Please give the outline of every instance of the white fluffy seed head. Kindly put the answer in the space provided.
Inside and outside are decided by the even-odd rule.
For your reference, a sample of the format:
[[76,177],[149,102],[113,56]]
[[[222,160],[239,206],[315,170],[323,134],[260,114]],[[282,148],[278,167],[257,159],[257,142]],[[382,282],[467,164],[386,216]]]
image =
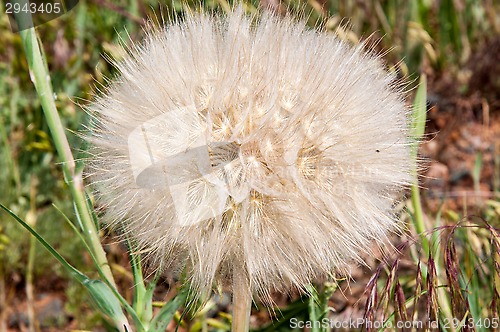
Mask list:
[[107,220],[132,238],[155,266],[186,272],[192,286],[202,294],[208,294],[213,286],[231,279],[235,264],[242,267],[253,293],[266,300],[271,291],[302,290],[315,279],[348,274],[351,264],[361,262],[360,255],[370,251],[373,243],[384,244],[388,233],[398,228],[391,206],[409,180],[411,167],[406,110],[392,76],[386,73],[378,58],[365,53],[361,47],[351,48],[331,35],[306,29],[301,23],[268,15],[254,21],[237,10],[223,18],[191,14],[186,20],[149,33],[143,44],[132,49],[117,65],[121,75],[89,108],[93,117],[90,175]]

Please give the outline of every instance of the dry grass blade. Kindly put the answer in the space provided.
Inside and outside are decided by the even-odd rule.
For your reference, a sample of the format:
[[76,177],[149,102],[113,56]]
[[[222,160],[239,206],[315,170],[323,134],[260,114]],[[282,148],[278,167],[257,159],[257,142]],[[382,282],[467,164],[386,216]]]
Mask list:
[[408,321],[408,317],[406,307],[406,301],[403,289],[400,284],[399,280],[396,280],[395,289],[394,291],[395,295],[395,299],[397,310],[398,317],[397,317],[400,321],[404,322]]
[[451,294],[452,310],[455,317],[463,317],[468,310],[469,307],[467,299],[463,297],[462,293],[462,289],[459,282],[460,274],[460,269],[454,241],[450,238],[447,242],[445,250],[445,254],[444,258],[445,262],[445,269],[448,282],[448,286]]
[[439,316],[438,312],[439,308],[436,296],[436,291],[438,286],[436,274],[436,269],[434,260],[430,254],[429,256],[428,263],[428,267],[426,281],[427,279],[427,289],[428,293],[427,298],[426,312],[428,321],[435,321]]
[[423,294],[422,293],[422,286],[423,280],[422,276],[421,263],[419,260],[417,263],[417,270],[415,275],[416,277],[415,290],[413,298],[413,307],[414,309],[410,318],[414,321],[417,319],[419,311],[419,301]]
[[[376,316],[376,311],[378,307],[379,299],[377,284],[377,282],[380,276],[382,265],[380,265],[374,274],[370,279],[366,286],[364,294],[367,294],[367,300],[365,308],[365,312],[363,317],[365,321],[374,321]],[[370,329],[366,329],[369,331]]]

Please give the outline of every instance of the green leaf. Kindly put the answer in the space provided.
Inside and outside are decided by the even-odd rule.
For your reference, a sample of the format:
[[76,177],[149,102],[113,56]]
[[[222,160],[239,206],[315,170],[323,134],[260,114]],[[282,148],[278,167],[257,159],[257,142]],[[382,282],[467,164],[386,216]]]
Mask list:
[[6,212],[33,235],[49,252],[53,257],[57,259],[68,272],[77,280],[82,283],[89,278],[82,273],[67,262],[51,245],[46,242],[44,238],[43,238],[30,226],[26,222],[21,219],[13,212],[2,204],[0,204],[0,208]]
[[187,297],[189,288],[186,287],[178,293],[175,298],[174,298],[164,305],[158,313],[151,322],[151,325],[147,332],[164,332],[170,322],[173,318],[175,313],[178,309],[185,301]]
[[412,117],[411,132],[411,137],[415,140],[413,148],[415,155],[418,147],[419,141],[422,137],[424,135],[425,129],[427,105],[427,89],[426,78],[425,73],[421,76],[413,105]]
[[143,274],[140,262],[140,254],[135,252],[131,239],[127,235],[127,244],[129,255],[129,259],[132,269],[134,284],[134,294],[132,306],[135,311],[140,319],[144,322],[149,322],[152,317],[152,293],[147,292],[143,277]]
[[6,212],[18,222],[22,226],[27,230],[44,246],[54,258],[58,260],[65,269],[78,281],[86,288],[100,311],[111,319],[115,323],[117,327],[121,327],[123,332],[130,330],[127,320],[122,311],[119,300],[107,285],[101,281],[91,279],[70,264],[42,237],[28,224],[20,218],[13,212],[2,204],[0,204],[0,208]]
[[109,287],[103,282],[99,280],[94,280],[88,279],[82,283],[88,291],[95,304],[99,310],[111,320],[113,321],[115,326],[122,327],[121,331],[125,332],[130,330],[127,319],[124,314],[120,303]]
[[418,177],[416,163],[419,143],[425,131],[427,94],[426,77],[423,73],[420,79],[419,86],[414,100],[412,118],[411,131],[410,133],[414,141],[411,147],[411,155],[414,160],[414,167],[413,171],[414,181],[411,188],[412,197],[411,198],[414,211],[412,220],[417,234],[419,234],[421,238],[421,244],[426,256],[428,256],[429,250],[429,242],[425,235],[426,228],[418,183]]

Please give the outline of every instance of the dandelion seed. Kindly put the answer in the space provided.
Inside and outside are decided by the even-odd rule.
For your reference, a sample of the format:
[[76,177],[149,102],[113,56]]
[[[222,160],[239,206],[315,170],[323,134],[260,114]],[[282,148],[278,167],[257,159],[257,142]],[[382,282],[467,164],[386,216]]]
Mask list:
[[108,222],[121,225],[147,255],[153,265],[186,271],[191,285],[200,294],[209,294],[214,286],[232,281],[248,293],[268,301],[272,291],[306,290],[307,285],[316,280],[349,273],[352,264],[361,263],[361,253],[370,252],[373,243],[385,244],[388,233],[398,228],[391,207],[410,178],[411,161],[408,144],[407,113],[393,77],[385,72],[378,58],[365,54],[361,48],[350,48],[331,35],[306,29],[303,24],[265,14],[256,24],[239,9],[223,18],[204,15],[190,15],[186,20],[149,33],[143,44],[132,49],[124,60],[117,64],[122,76],[89,108],[93,116],[91,176]]

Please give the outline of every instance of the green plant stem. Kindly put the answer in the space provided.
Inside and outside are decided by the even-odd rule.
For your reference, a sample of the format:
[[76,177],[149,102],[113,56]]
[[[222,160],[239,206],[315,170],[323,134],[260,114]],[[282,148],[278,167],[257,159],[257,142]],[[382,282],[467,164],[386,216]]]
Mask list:
[[238,265],[235,268],[233,275],[233,301],[232,328],[231,332],[249,332],[249,323],[251,310],[252,298],[249,283],[243,268]]
[[[130,239],[127,237],[127,243],[129,254],[129,260],[131,264],[132,271],[134,283],[134,294],[132,306],[137,315],[142,322],[145,326],[146,330],[148,329],[147,323],[151,322],[152,316],[152,307],[151,303],[152,299],[152,296],[148,296],[148,292],[144,282],[139,253],[134,252],[133,246]],[[157,279],[151,281],[154,285]]]
[[[420,79],[419,86],[415,98],[413,109],[412,137],[416,140],[412,148],[412,155],[416,165],[417,159],[419,143],[425,131],[427,94],[426,93],[426,76],[422,75]],[[423,250],[426,257],[430,257],[430,244],[427,235],[427,229],[425,223],[420,193],[420,189],[418,183],[418,174],[416,166],[413,170],[414,182],[411,187],[411,199],[414,210],[413,218],[415,230],[420,237]],[[441,287],[437,289],[437,299],[443,316],[450,321],[453,317],[451,312],[450,301],[449,297],[445,289]],[[438,257],[435,262],[439,281],[444,281],[443,274],[439,264],[442,264],[442,258]],[[427,271],[426,267],[422,265],[422,270]],[[437,238],[433,235],[434,241]],[[437,241],[432,242],[437,244]]]
[[[428,256],[430,248],[429,247],[429,243],[425,233],[426,231],[423,212],[422,209],[420,193],[418,183],[412,185],[411,189],[411,193],[412,197],[411,196],[412,205],[414,209],[414,224],[416,232],[420,235],[422,247],[426,256]],[[418,180],[416,177],[415,181],[417,182]]]
[[[426,114],[426,104],[427,100],[426,91],[426,76],[422,75],[420,79],[419,85],[413,106],[412,125],[411,129],[412,129],[411,135],[415,141],[412,147],[412,158],[417,162],[418,147],[425,130]],[[418,183],[418,175],[417,168],[416,166],[412,171],[414,178],[414,182],[411,187],[411,199],[414,210],[414,214],[413,218],[415,230],[421,239],[421,244],[425,254],[429,256],[429,242],[426,235],[426,229],[420,194],[420,189]]]
[[[109,282],[116,288],[116,285],[103,248],[100,242],[98,231],[94,224],[85,198],[85,194],[83,185],[82,174],[75,172],[75,162],[60,118],[54,100],[54,95],[49,75],[45,61],[42,55],[34,28],[31,28],[20,31],[20,35],[28,63],[31,79],[39,96],[45,117],[54,141],[55,147],[59,156],[62,161],[62,167],[65,181],[69,187],[75,203],[76,212],[81,222],[82,231],[90,247],[105,275]],[[19,22],[25,22],[32,19],[29,13],[21,12],[15,15],[20,27],[23,25]],[[26,0],[20,2],[22,7]]]
[[[134,320],[138,332],[144,331],[141,323],[132,307],[126,301],[118,292],[116,288],[112,287],[108,280],[93,280],[89,278],[70,264],[39,234],[27,223],[21,219],[12,211],[0,203],[0,208],[6,212],[22,226],[31,233],[31,235],[39,241],[45,248],[71,275],[74,279],[82,284],[87,290],[92,298],[96,303],[100,311],[105,315],[113,319],[119,332],[120,331],[130,331],[127,320],[120,308],[120,304],[124,307]],[[90,254],[95,263],[95,258],[91,252]]]

